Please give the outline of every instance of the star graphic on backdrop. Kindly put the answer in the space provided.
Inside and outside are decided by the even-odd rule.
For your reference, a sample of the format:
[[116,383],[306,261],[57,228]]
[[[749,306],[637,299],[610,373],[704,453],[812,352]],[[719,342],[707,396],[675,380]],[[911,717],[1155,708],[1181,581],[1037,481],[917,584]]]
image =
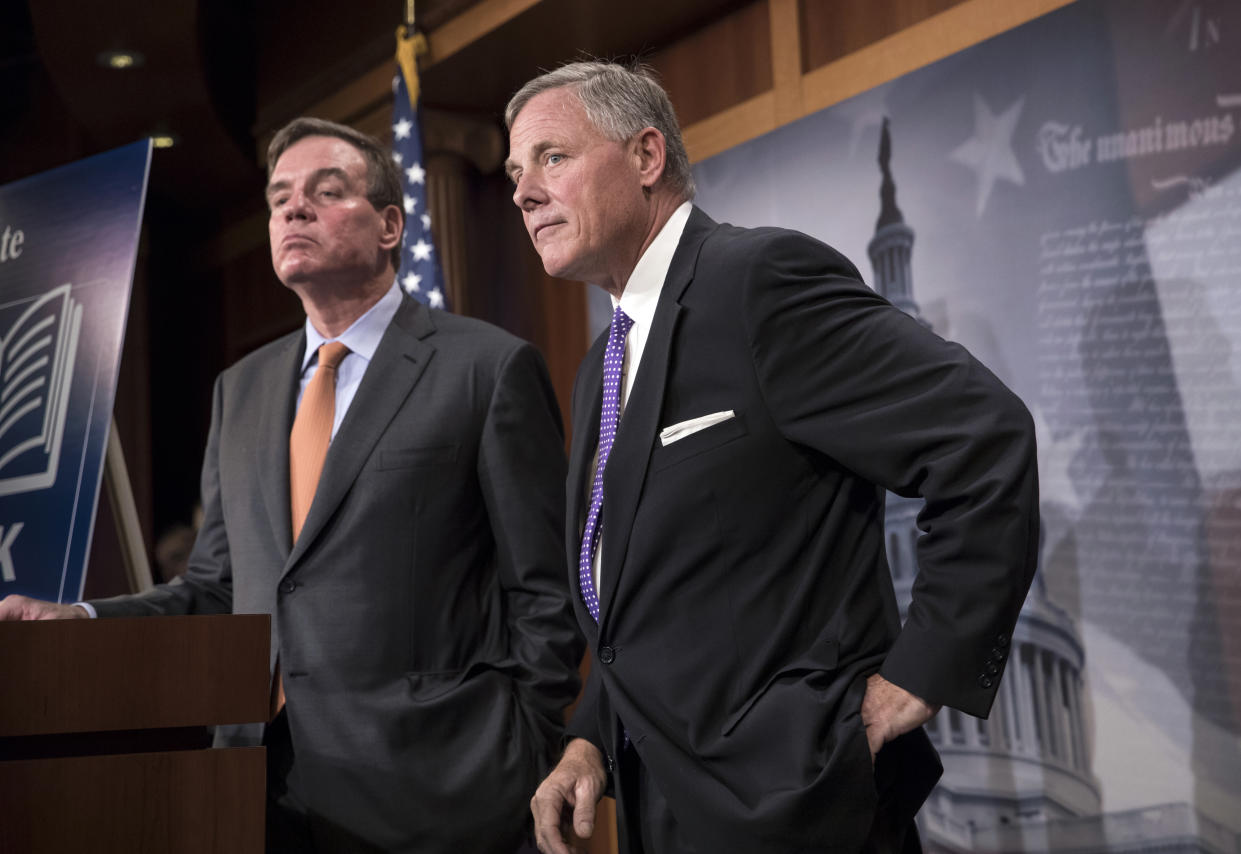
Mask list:
[[399,74],[393,76],[391,83],[391,87],[394,93],[397,91],[401,81],[401,78]]
[[423,184],[425,181],[425,169],[419,163],[415,163],[410,167],[405,170],[408,180],[412,183]]
[[411,293],[420,291],[421,276],[415,273],[409,272],[402,279],[402,284],[406,291]]
[[402,156],[400,152],[393,151],[392,154],[392,158],[395,164],[399,167],[402,163]]
[[396,140],[401,140],[409,137],[413,128],[413,123],[408,119],[403,118],[394,124],[392,128]]
[[980,95],[974,94],[975,129],[973,137],[962,144],[949,155],[951,159],[974,170],[978,178],[976,213],[981,216],[997,179],[1007,180],[1019,186],[1024,185],[1024,175],[1012,147],[1012,138],[1024,104],[1024,96],[1020,98],[999,115],[995,116]]
[[429,213],[425,213],[421,215],[421,220],[425,231],[431,229],[431,217]]
[[411,214],[414,212],[416,205],[416,199],[407,194],[403,196],[404,202],[404,210],[406,214]]
[[429,305],[434,308],[443,308],[444,304],[444,299],[442,293],[439,289],[436,289],[431,291],[428,297]]
[[411,251],[415,261],[429,261],[431,257],[432,246],[423,239],[419,239],[418,242],[411,247]]

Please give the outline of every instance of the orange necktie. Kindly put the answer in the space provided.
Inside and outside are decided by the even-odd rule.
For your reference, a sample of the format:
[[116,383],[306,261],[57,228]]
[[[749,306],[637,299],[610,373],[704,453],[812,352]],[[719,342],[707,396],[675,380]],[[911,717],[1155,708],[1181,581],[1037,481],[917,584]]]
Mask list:
[[[328,342],[318,349],[318,368],[304,390],[290,436],[290,485],[292,542],[296,543],[313,500],[329,446],[335,413],[335,388],[337,367],[350,351],[342,342]],[[271,714],[273,718],[284,706],[285,698],[278,660],[272,690]]]
[[304,390],[290,436],[290,483],[292,542],[296,543],[314,497],[329,445],[335,412],[335,385],[337,368],[349,351],[341,342],[329,342],[320,347],[318,353],[319,366]]

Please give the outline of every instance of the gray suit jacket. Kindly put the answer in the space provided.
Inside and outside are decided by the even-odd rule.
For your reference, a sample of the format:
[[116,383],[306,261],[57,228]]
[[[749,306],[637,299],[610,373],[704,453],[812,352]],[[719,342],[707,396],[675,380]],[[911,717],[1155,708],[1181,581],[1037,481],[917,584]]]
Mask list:
[[[147,614],[266,613],[273,616],[273,664],[279,654],[296,761],[289,783],[317,824],[358,843],[392,851],[511,851],[527,823],[528,802],[559,737],[562,710],[575,693],[581,644],[566,597],[562,560],[564,453],[559,414],[542,359],[533,347],[485,323],[437,312],[405,298],[385,335],[329,450],[315,499],[298,542],[291,545],[288,450],[305,335],[295,332],[250,354],[218,377],[202,481],[205,518],[185,577],[144,594],[95,602],[100,616]],[[218,734],[222,743],[258,743],[260,726]]]

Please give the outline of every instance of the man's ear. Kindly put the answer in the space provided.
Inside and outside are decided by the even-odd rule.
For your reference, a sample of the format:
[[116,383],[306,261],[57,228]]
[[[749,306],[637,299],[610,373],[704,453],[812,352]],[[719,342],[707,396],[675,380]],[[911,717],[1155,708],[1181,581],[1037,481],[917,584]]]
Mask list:
[[383,227],[381,232],[379,245],[381,249],[389,250],[396,246],[400,243],[404,220],[401,210],[396,205],[389,205],[380,212],[383,220]]
[[654,187],[663,175],[666,162],[666,148],[665,137],[658,129],[648,126],[638,133],[634,140],[634,150],[638,160],[640,180],[643,188],[648,190]]

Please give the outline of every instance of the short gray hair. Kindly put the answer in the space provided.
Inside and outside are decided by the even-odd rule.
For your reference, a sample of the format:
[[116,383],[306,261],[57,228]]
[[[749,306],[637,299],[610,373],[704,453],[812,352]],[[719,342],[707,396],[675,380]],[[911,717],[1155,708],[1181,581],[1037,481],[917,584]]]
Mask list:
[[[393,160],[389,149],[374,137],[342,124],[314,117],[300,117],[294,119],[276,132],[269,145],[267,153],[267,173],[269,181],[279,159],[287,149],[304,138],[315,136],[337,138],[349,143],[362,155],[367,167],[367,199],[377,212],[391,205],[397,206],[404,220],[403,205],[404,195],[400,171]],[[401,263],[401,242],[389,252],[394,270],[399,270]]]
[[666,161],[663,176],[671,188],[680,192],[684,199],[693,199],[695,188],[687,154],[673,107],[668,96],[650,67],[639,65],[629,68],[612,62],[590,61],[571,63],[536,77],[524,85],[510,100],[505,111],[505,126],[510,130],[518,115],[532,98],[551,89],[569,88],[576,94],[587,116],[605,138],[618,142],[627,140],[646,127],[654,127],[665,137]]

